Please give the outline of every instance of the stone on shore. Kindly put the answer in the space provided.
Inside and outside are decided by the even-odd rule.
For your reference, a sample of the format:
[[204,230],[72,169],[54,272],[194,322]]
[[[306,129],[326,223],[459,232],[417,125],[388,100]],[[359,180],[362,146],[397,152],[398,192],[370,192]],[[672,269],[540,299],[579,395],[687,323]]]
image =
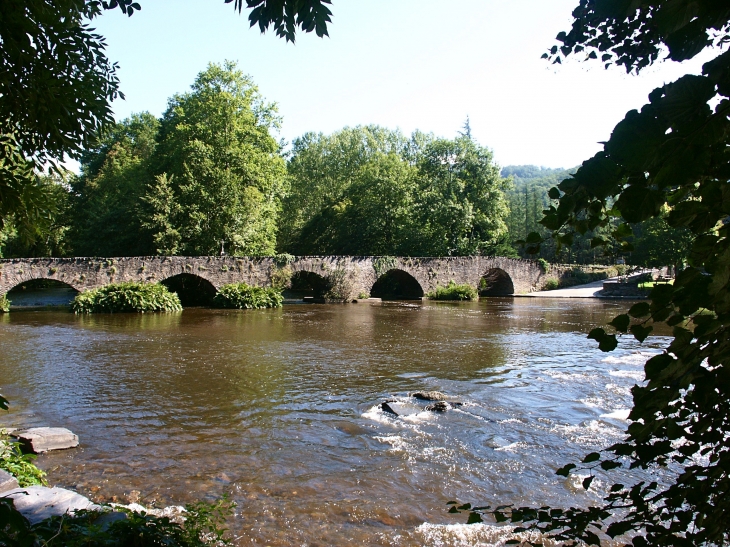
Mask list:
[[72,514],[78,510],[102,510],[102,507],[93,503],[87,498],[75,492],[57,487],[50,488],[41,486],[31,486],[22,488],[16,488],[3,493],[4,497],[12,498],[15,507],[31,524],[35,524],[45,519],[66,514]]
[[19,440],[21,444],[21,448],[26,452],[41,453],[54,450],[73,448],[79,445],[78,436],[64,428],[39,427],[13,431],[11,435]]
[[15,477],[4,470],[0,469],[0,493],[17,488],[19,486],[17,481]]
[[443,401],[447,399],[446,395],[440,392],[436,391],[428,391],[424,392],[414,392],[411,396],[417,399],[429,401]]

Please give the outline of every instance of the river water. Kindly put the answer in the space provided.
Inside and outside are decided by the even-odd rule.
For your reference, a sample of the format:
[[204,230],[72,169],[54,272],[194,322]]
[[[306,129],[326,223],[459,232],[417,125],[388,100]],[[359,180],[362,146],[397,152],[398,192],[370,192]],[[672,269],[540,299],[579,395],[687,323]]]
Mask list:
[[[573,299],[494,298],[474,303],[401,302],[341,305],[290,305],[278,310],[244,311],[189,309],[177,314],[128,314],[80,316],[58,311],[19,311],[0,315],[0,388],[12,406],[0,419],[7,426],[63,426],[80,435],[81,447],[40,456],[37,463],[48,471],[50,483],[71,488],[94,499],[161,506],[229,495],[238,504],[229,525],[237,545],[305,546],[350,545],[455,546],[501,545],[507,535],[491,524],[465,526],[465,515],[448,515],[448,500],[486,504],[574,505],[595,502],[597,494],[584,492],[576,480],[555,476],[554,469],[620,439],[627,422],[631,386],[643,379],[643,363],[667,341],[657,336],[640,345],[625,336],[615,352],[603,354],[585,334],[627,308],[626,302]],[[408,395],[421,390],[439,390],[461,405],[437,414]],[[378,408],[381,402],[395,399],[411,407],[407,416],[394,417]]]

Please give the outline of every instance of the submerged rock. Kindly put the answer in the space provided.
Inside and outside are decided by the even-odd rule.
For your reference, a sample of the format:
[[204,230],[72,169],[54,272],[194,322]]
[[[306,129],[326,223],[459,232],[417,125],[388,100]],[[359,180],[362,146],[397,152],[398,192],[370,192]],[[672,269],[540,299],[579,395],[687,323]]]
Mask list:
[[395,401],[387,401],[389,402],[384,402],[379,405],[381,410],[382,410],[387,413],[397,416],[400,415],[389,405]]
[[422,408],[417,405],[409,403],[397,401],[398,400],[391,400],[383,402],[379,405],[382,411],[395,416],[408,416],[417,414],[422,412]]
[[450,407],[451,406],[447,403],[443,401],[439,401],[435,403],[426,407],[426,410],[436,412],[443,412],[447,411]]
[[410,395],[417,399],[431,401],[444,401],[448,398],[446,395],[440,392],[436,391],[427,391],[423,392],[415,392]]

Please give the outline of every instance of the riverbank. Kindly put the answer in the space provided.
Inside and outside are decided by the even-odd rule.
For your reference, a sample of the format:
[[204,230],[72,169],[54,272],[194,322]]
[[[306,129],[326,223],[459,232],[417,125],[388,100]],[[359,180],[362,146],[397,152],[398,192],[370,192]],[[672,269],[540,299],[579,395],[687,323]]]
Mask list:
[[599,280],[589,283],[566,288],[547,291],[538,291],[530,293],[515,295],[515,296],[535,298],[591,298],[615,300],[633,300],[646,298],[646,295],[636,295],[620,296],[606,295],[602,294],[604,283],[608,281],[616,281],[620,278],[615,277],[603,280]]

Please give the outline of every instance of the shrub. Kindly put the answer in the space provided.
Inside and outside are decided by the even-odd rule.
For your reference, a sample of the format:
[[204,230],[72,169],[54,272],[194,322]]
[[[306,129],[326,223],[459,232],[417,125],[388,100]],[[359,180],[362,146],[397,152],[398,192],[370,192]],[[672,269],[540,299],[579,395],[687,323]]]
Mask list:
[[281,307],[283,300],[281,289],[273,287],[262,287],[252,286],[245,283],[225,284],[216,295],[213,300],[213,306],[221,308],[254,309],[258,309],[274,307]]
[[0,313],[8,313],[10,310],[10,306],[11,302],[7,297],[7,295],[3,295],[1,296],[0,297]]
[[358,294],[358,299],[366,299],[370,298],[370,295],[368,293],[362,292]]
[[291,287],[291,283],[293,272],[289,266],[284,266],[275,268],[271,274],[271,280],[272,286],[278,289],[282,290],[287,289]]
[[548,278],[544,283],[542,289],[542,290],[547,291],[554,290],[558,289],[560,285],[559,281],[555,278]]
[[538,264],[541,269],[545,274],[549,273],[550,269],[550,265],[548,261],[546,259],[542,258],[538,258],[537,260]]
[[9,436],[5,430],[0,430],[0,469],[4,470],[15,477],[20,487],[36,485],[46,485],[45,479],[46,473],[34,465],[33,460],[37,457],[32,454],[23,454],[20,448],[20,444]]
[[112,283],[99,288],[78,294],[71,305],[72,311],[76,313],[151,312],[166,312],[181,311],[182,307],[178,295],[168,290],[164,285],[153,283],[144,283],[129,282],[125,283]]
[[336,268],[329,273],[326,278],[328,288],[323,297],[327,300],[344,302],[350,300],[353,290],[351,284],[347,276],[347,272],[342,268]]
[[478,293],[476,289],[466,284],[458,285],[451,281],[447,287],[439,287],[435,290],[427,294],[427,297],[434,300],[457,300],[461,301],[466,300],[474,300],[478,299]]

